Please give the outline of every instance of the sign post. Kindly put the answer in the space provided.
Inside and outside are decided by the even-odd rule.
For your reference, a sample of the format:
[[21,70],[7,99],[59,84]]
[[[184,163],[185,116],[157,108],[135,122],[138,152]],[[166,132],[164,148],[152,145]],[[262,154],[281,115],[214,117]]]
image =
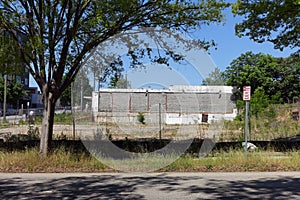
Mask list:
[[249,127],[249,103],[251,102],[249,102],[251,98],[251,86],[244,86],[243,89],[243,100],[246,101],[246,105],[245,120],[245,143],[244,150],[245,148],[245,153],[247,153],[248,143]]

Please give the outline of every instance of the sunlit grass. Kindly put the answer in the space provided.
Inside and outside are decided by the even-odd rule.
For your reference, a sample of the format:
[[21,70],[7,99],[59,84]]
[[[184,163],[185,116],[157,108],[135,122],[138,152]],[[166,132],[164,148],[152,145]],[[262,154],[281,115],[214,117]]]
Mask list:
[[[133,172],[144,171],[150,171],[153,169],[160,172],[165,171],[173,172],[177,171],[186,172],[213,172],[217,171],[222,172],[235,172],[258,171],[300,171],[300,152],[296,151],[281,153],[270,151],[264,151],[248,152],[247,155],[241,150],[231,150],[228,152],[216,152],[208,156],[199,158],[186,155],[181,157],[169,165],[164,167],[173,157],[163,161],[162,158],[154,158],[140,157],[139,159],[131,160],[124,160],[120,161],[116,160],[110,160],[108,163],[107,160],[102,160],[102,162],[91,156],[83,153],[72,153],[62,149],[57,149],[45,159],[40,158],[39,154],[37,149],[28,149],[24,151],[4,152],[0,151],[0,172],[91,172],[122,171]],[[106,164],[112,167],[112,169],[104,165]],[[118,166],[114,170],[112,166]],[[164,168],[160,169],[162,165]]]
[[284,153],[278,153],[269,151],[253,152],[249,152],[246,154],[241,150],[230,150],[232,151],[219,153],[214,156],[211,155],[206,157],[200,158],[193,158],[189,156],[184,156],[179,159],[175,162],[168,166],[163,170],[168,171],[207,171],[205,172],[213,171],[234,172],[257,171],[296,171],[300,170],[300,152],[295,151]]
[[29,149],[24,151],[4,152],[0,152],[0,172],[86,172],[103,171],[107,168],[97,160],[94,158],[84,154],[75,154],[59,149],[52,153],[45,159],[41,158],[37,149]]

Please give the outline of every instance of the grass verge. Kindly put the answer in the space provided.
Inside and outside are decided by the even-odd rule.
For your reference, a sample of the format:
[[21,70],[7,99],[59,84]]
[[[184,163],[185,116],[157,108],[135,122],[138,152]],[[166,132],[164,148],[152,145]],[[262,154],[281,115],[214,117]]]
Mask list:
[[106,167],[94,158],[84,154],[74,154],[66,151],[62,149],[57,149],[45,159],[40,158],[39,154],[37,149],[28,149],[24,151],[4,152],[0,152],[0,172],[26,172],[24,173],[39,172],[61,173],[70,172],[102,172],[107,170],[108,168]]
[[300,171],[300,152],[295,151],[291,152],[281,153],[267,151],[257,152],[248,152],[246,156],[243,151],[232,150],[227,153],[220,153],[215,156],[211,156],[200,158],[195,159],[189,156],[185,156],[179,159],[175,162],[165,168],[164,171],[200,172],[238,172],[261,171]]
[[[244,151],[232,150],[228,152],[220,152],[201,158],[197,158],[186,155],[180,158],[173,163],[164,168],[159,170],[159,172],[236,172],[259,171],[300,171],[300,152],[295,151],[283,153],[278,153],[270,151],[250,152],[245,156]],[[113,172],[114,170],[109,168],[93,157],[85,154],[77,154],[71,153],[62,149],[58,149],[51,154],[47,159],[40,159],[37,149],[28,149],[24,151],[4,152],[0,152],[0,172],[23,172],[27,173],[36,172],[60,173],[69,172]]]

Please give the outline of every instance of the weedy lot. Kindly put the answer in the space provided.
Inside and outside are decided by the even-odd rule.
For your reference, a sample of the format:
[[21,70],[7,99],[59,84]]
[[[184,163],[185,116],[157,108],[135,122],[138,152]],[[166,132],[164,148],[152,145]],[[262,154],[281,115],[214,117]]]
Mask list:
[[[208,155],[204,157],[199,157],[193,153],[188,153],[182,156],[174,162],[158,171],[206,172],[211,171],[227,172],[266,171],[300,171],[300,161],[299,140],[300,126],[299,121],[292,120],[290,114],[290,107],[286,106],[273,106],[264,111],[260,116],[251,118],[251,133],[250,138],[254,143],[257,141],[293,141],[294,148],[287,143],[276,148],[270,147],[259,148],[258,150],[245,154],[243,149],[234,147],[219,148],[217,143],[216,148]],[[59,145],[52,149],[52,152],[47,159],[41,159],[39,155],[38,145],[34,145],[20,148],[13,147],[9,149],[0,149],[0,172],[99,172],[116,171],[104,165],[101,161],[90,155],[87,151],[69,148],[73,146],[61,146]],[[240,145],[244,138],[243,134],[244,120],[237,118],[235,121],[224,122],[223,132],[220,134],[218,142],[234,142]],[[73,142],[67,139],[73,139],[72,130],[72,116],[69,114],[59,114],[55,116],[55,139],[62,140],[71,143]],[[28,128],[28,122],[20,121],[18,125],[4,124],[0,124],[1,132],[10,133],[31,136],[31,139],[38,139],[39,130],[31,132]],[[170,138],[176,133],[174,125],[162,131],[162,134],[169,134]],[[200,139],[203,132],[204,134],[208,125],[198,126],[198,135]],[[115,128],[115,124],[104,124],[105,129],[110,129],[111,134]],[[37,127],[40,125],[41,118],[37,117],[35,122]],[[126,134],[126,140],[132,140]],[[81,129],[86,132],[85,126]],[[114,140],[116,135],[111,135]],[[20,137],[15,140],[23,140]],[[149,125],[141,125],[146,127]],[[133,150],[124,148],[126,150]]]

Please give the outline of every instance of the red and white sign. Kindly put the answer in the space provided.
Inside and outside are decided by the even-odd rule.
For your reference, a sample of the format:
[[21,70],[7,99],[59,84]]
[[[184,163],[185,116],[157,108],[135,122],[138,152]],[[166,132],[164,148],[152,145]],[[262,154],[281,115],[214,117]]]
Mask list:
[[251,97],[251,86],[244,86],[243,89],[243,100],[246,101],[250,101]]

